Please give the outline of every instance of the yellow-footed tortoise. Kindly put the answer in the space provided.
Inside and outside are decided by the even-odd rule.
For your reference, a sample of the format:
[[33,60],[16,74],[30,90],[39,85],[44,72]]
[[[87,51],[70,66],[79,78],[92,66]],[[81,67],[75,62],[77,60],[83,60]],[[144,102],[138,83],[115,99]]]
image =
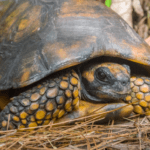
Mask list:
[[[1,109],[0,116],[0,129],[2,130],[18,128],[33,127],[40,125],[44,125],[49,124],[50,120],[54,120],[66,115],[63,120],[67,120],[88,115],[100,107],[99,112],[103,112],[122,107],[122,108],[112,113],[105,114],[104,117],[114,119],[129,116],[132,111],[142,114],[145,113],[149,114],[150,110],[150,82],[149,78],[150,58],[150,48],[135,32],[129,25],[114,12],[96,0],[4,0],[0,2],[0,91],[1,89],[0,102]],[[133,106],[122,102],[122,99],[133,103]]]

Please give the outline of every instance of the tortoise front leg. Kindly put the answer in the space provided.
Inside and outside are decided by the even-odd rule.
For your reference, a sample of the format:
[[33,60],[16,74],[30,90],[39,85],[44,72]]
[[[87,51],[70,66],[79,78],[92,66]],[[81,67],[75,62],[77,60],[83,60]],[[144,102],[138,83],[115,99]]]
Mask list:
[[146,77],[136,77],[134,76],[130,78],[131,92],[125,99],[126,102],[131,103],[134,107],[134,112],[140,114],[150,115],[150,78]]
[[78,107],[79,103],[79,82],[77,74],[73,71],[64,72],[63,70],[63,72],[55,74],[44,80],[45,81],[38,82],[38,84],[32,85],[34,87],[30,87],[26,90],[18,95],[12,98],[11,97],[11,102],[9,102],[6,106],[0,113],[0,129],[2,130],[20,128],[35,127],[39,125],[44,125],[48,124],[51,120],[61,118],[63,115],[68,113],[72,111],[73,109]]

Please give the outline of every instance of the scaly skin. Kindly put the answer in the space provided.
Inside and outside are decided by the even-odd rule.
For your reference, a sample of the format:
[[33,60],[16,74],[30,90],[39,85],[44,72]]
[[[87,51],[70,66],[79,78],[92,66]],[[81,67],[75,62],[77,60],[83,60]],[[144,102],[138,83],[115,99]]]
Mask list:
[[[69,71],[69,72],[61,74],[58,78],[51,76],[51,78],[46,79],[38,84],[36,84],[31,88],[22,93],[15,97],[11,98],[11,102],[0,112],[0,127],[2,130],[18,128],[33,127],[40,125],[45,125],[49,123],[52,119],[54,120],[60,118],[66,113],[71,112],[73,108],[74,109],[78,107],[79,103],[79,82],[77,74],[73,71]],[[9,126],[8,123],[8,119],[9,121]]]
[[140,114],[150,115],[150,78],[146,77],[136,77],[134,76],[130,78],[131,92],[126,98],[125,100],[129,103],[132,103],[134,107],[134,112]]

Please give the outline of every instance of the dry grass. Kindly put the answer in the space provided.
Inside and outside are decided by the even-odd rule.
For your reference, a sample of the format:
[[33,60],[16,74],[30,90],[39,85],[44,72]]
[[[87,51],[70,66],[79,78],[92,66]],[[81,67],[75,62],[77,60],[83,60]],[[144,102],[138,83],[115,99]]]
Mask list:
[[93,123],[100,120],[97,115],[90,120],[86,120],[91,116],[86,116],[85,121],[79,122],[79,121],[74,124],[70,125],[63,125],[63,123],[56,124],[50,123],[49,125],[41,127],[37,127],[36,130],[28,131],[30,130],[24,130],[16,131],[18,130],[4,131],[0,131],[1,136],[0,137],[0,149],[3,150],[17,150],[15,149],[22,150],[45,150],[50,149],[48,150],[54,149],[69,150],[74,149],[85,150],[87,149],[94,150],[98,149],[103,150],[109,150],[113,147],[113,150],[135,150],[133,149],[140,150],[145,149],[150,146],[150,123],[148,117],[140,118],[136,116],[133,116],[129,118],[124,118],[124,122],[116,122],[112,121],[110,125],[99,125]]
[[143,38],[146,39],[149,35],[150,37],[150,0],[140,0],[141,4],[144,14],[144,16],[139,16],[138,13],[137,15],[135,11],[133,11],[133,27],[138,34]]

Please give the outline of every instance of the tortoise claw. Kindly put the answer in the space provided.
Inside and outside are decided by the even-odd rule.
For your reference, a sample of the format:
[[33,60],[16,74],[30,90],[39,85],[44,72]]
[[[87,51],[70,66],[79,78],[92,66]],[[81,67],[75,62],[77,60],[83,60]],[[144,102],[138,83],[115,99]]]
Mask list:
[[72,123],[73,121],[73,119],[78,120],[84,120],[86,117],[86,120],[91,119],[95,117],[99,117],[97,118],[103,121],[102,122],[111,120],[120,119],[124,117],[128,117],[133,111],[133,107],[134,106],[123,103],[118,103],[96,104],[85,101],[80,100],[79,108],[64,116],[58,120],[55,121],[55,123],[60,123],[67,122]]

